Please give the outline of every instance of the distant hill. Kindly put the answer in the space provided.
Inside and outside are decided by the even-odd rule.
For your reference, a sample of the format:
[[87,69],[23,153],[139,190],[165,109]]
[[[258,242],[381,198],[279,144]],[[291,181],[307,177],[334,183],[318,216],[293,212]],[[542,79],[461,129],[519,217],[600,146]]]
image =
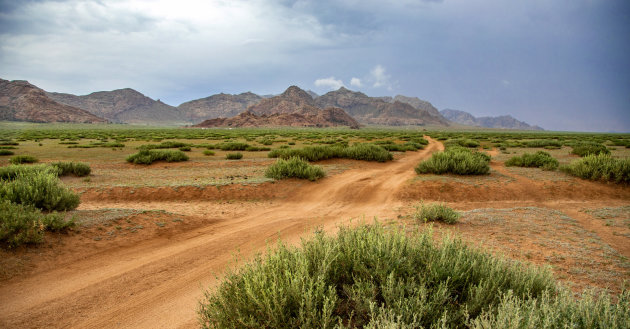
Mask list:
[[230,118],[219,118],[207,120],[194,127],[250,127],[273,126],[314,127],[347,126],[354,128],[359,128],[358,122],[350,116],[343,110],[338,108],[330,108],[322,109],[315,106],[313,98],[305,91],[295,86],[291,86],[285,92],[280,95],[264,99],[257,104],[250,106],[247,111]]
[[81,96],[76,95],[52,92],[48,93],[49,97],[60,103],[83,109],[95,115],[103,117],[117,123],[142,124],[184,124],[190,121],[176,108],[166,104],[158,100],[154,100],[133,89],[127,88],[110,91],[101,91]]
[[26,81],[18,80],[11,81],[0,79],[0,120],[17,121],[38,122],[42,123],[51,122],[88,123],[108,123],[106,119],[99,117],[79,108],[74,107],[62,104],[48,97],[45,91],[33,85]]
[[370,97],[360,92],[355,92],[342,87],[339,90],[329,92],[315,99],[315,104],[320,107],[338,107],[344,110],[358,121],[363,124],[390,125],[394,126],[409,125],[441,125],[446,126],[450,123],[438,113],[436,114],[421,107],[416,108],[407,102],[400,102],[401,98],[409,102],[413,99],[399,95],[397,99],[389,97]]
[[494,117],[475,117],[469,113],[464,111],[449,109],[445,109],[440,112],[444,117],[453,122],[465,125],[476,126],[491,128],[526,130],[545,130],[538,126],[532,126],[524,122],[519,121],[510,115],[506,115]]
[[191,122],[196,123],[209,119],[231,117],[235,116],[247,110],[248,107],[261,101],[264,98],[251,92],[247,92],[236,95],[222,93],[210,96],[205,98],[194,100],[180,104],[178,108],[183,115]]

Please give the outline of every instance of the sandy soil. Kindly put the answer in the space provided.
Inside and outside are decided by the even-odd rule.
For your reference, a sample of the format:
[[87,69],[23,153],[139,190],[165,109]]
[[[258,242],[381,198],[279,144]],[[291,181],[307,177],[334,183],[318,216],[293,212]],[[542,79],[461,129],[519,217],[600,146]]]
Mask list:
[[[537,206],[560,210],[568,214],[625,257],[630,257],[628,238],[614,234],[614,228],[593,220],[592,216],[579,211],[580,207],[624,206],[629,204],[630,188],[573,180],[566,182],[544,182],[512,174],[499,163],[492,163],[493,170],[509,180],[487,181],[480,185],[417,180],[413,167],[444,146],[433,140],[424,151],[412,152],[390,163],[363,163],[354,168],[313,183],[294,180],[248,186],[231,185],[220,188],[179,187],[87,190],[82,194],[81,211],[97,211],[109,209],[132,209],[155,210],[125,215],[116,220],[110,234],[95,226],[51,241],[45,246],[7,256],[21,258],[25,263],[20,273],[0,282],[0,328],[192,328],[197,327],[196,310],[204,290],[217,284],[222,273],[238,259],[245,260],[272,244],[279,238],[289,243],[296,243],[316,227],[333,232],[339,224],[356,223],[362,220],[371,221],[375,217],[385,221],[394,221],[408,212],[411,205],[421,199],[446,201],[459,210]],[[476,229],[472,219],[460,226],[462,232],[471,231],[471,237],[488,228]]]

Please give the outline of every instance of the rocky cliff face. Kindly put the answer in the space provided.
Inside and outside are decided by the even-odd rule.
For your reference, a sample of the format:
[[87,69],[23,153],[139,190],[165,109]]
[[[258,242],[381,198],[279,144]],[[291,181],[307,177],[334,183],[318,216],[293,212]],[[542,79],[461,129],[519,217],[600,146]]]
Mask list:
[[197,123],[207,119],[233,117],[247,110],[249,106],[256,104],[264,98],[251,92],[247,92],[236,95],[222,93],[208,97],[187,102],[181,104],[177,107],[183,115],[191,122]]
[[438,109],[433,106],[430,102],[422,100],[417,97],[411,97],[400,95],[398,95],[393,98],[393,101],[397,101],[408,104],[419,110],[425,111],[434,116],[438,117],[442,116],[438,110]]
[[343,87],[338,90],[330,92],[319,97],[315,101],[315,105],[322,107],[338,107],[344,110],[358,121],[363,124],[391,125],[395,126],[406,125],[440,125],[447,126],[449,122],[440,115],[433,115],[428,111],[420,108],[416,108],[408,103],[397,100],[390,97],[370,97],[360,92],[354,92]]
[[0,120],[38,122],[61,122],[84,123],[108,123],[106,119],[99,117],[79,108],[74,107],[59,103],[48,97],[45,91],[25,81],[16,80],[10,81],[0,79]]
[[324,109],[316,107],[313,98],[305,91],[295,86],[291,86],[281,95],[261,100],[258,104],[250,106],[247,111],[230,118],[220,118],[207,120],[194,127],[250,127],[273,126],[311,127],[348,126],[352,128],[359,128],[358,122],[341,109],[332,107]]
[[495,117],[475,117],[469,113],[464,111],[448,109],[440,111],[440,112],[444,117],[453,122],[466,125],[493,128],[507,129],[526,130],[545,130],[538,126],[533,126],[516,119],[510,115],[499,116]]
[[70,94],[56,93],[47,93],[50,97],[60,103],[80,108],[98,116],[106,118],[113,122],[137,124],[184,124],[190,121],[176,108],[166,104],[158,100],[156,101],[130,88],[126,88],[110,91],[105,91],[95,92],[88,95],[78,96]]

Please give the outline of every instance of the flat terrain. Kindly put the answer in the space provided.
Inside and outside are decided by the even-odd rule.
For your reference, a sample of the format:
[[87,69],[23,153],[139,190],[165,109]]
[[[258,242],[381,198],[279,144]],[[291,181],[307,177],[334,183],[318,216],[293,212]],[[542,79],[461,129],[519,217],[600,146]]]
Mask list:
[[452,226],[432,224],[437,235],[453,232],[481,248],[519,260],[552,267],[557,278],[578,290],[585,288],[607,288],[618,292],[623,280],[630,279],[630,189],[626,186],[585,181],[559,172],[545,172],[537,169],[503,167],[506,156],[492,150],[491,175],[475,177],[416,175],[412,168],[444,147],[442,143],[430,138],[430,144],[422,151],[399,153],[389,164],[346,160],[330,160],[319,162],[329,175],[318,182],[291,180],[276,182],[263,179],[260,172],[274,160],[247,155],[243,160],[227,163],[197,155],[188,162],[173,164],[157,163],[146,168],[109,160],[102,152],[122,152],[113,150],[85,149],[94,174],[89,179],[64,177],[64,183],[81,193],[82,205],[74,212],[82,225],[69,235],[49,234],[44,244],[15,251],[1,251],[0,328],[68,328],[197,328],[196,309],[204,290],[217,284],[224,271],[273,245],[278,238],[289,243],[296,243],[315,229],[334,231],[338,225],[377,219],[389,225],[404,225],[408,231],[425,229],[428,224],[413,222],[410,217],[419,202],[443,201],[463,213],[460,222]]

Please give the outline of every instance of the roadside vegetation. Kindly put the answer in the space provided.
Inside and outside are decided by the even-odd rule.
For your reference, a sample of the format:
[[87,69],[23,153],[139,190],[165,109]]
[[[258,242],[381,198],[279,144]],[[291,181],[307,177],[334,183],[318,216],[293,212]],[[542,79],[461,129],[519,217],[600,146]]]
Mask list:
[[630,184],[630,158],[621,159],[617,159],[605,154],[590,154],[565,166],[560,167],[561,170],[572,175],[585,179],[608,182]]
[[311,181],[314,181],[325,176],[325,172],[321,167],[312,165],[301,158],[297,157],[292,157],[286,160],[280,159],[266,169],[265,174],[266,177],[278,180],[281,179],[292,178],[307,179]]
[[316,161],[337,158],[342,158],[369,161],[385,162],[393,159],[393,155],[387,150],[380,146],[369,144],[357,144],[348,147],[338,146],[310,146],[299,149],[276,149],[267,154],[271,158],[278,158],[287,159],[293,157],[298,157],[310,161]]
[[235,271],[230,271],[216,291],[206,292],[198,310],[201,323],[203,328],[434,328],[597,328],[624,328],[630,320],[630,292],[624,291],[615,302],[605,292],[596,297],[586,293],[578,298],[555,282],[547,269],[536,268],[495,257],[467,246],[458,239],[446,238],[436,244],[431,233],[426,232],[408,236],[401,231],[385,231],[380,225],[363,225],[353,229],[342,227],[335,238],[318,232],[311,240],[303,240],[300,249],[281,245]]
[[505,162],[505,166],[530,167],[534,167],[541,168],[545,170],[554,170],[558,168],[559,162],[548,153],[543,151],[539,151],[533,154],[526,153],[519,157],[518,156],[510,158],[509,160]]
[[170,150],[154,149],[146,150],[146,149],[138,152],[127,157],[125,161],[136,164],[143,164],[147,165],[157,161],[174,162],[178,162],[190,160],[186,154],[181,151],[177,150]]
[[444,152],[434,153],[431,158],[420,163],[415,169],[417,174],[426,174],[430,173],[435,174],[480,175],[488,174],[490,170],[489,163],[491,158],[487,154],[476,151],[472,151],[467,148],[459,146],[453,146],[447,148]]
[[418,206],[416,206],[416,210],[413,216],[414,219],[423,223],[430,222],[442,222],[448,224],[453,224],[457,223],[458,219],[460,218],[460,214],[456,211],[443,203],[437,203],[425,204],[423,203]]

